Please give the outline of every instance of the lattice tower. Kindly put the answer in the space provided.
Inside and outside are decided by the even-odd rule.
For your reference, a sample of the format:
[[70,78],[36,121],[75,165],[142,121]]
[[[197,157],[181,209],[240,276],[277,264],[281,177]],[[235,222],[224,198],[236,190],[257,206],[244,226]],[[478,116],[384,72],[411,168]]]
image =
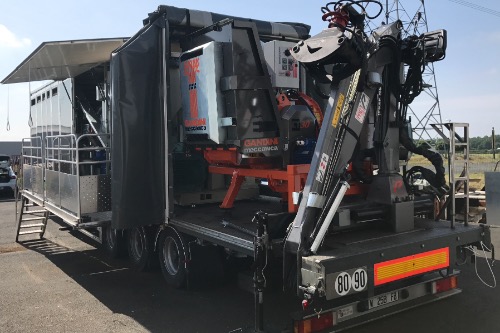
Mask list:
[[[408,108],[408,115],[412,117],[413,137],[415,141],[424,140],[429,140],[433,141],[437,138],[437,134],[430,125],[433,124],[440,124],[442,121],[436,77],[433,63],[427,63],[424,71],[422,75],[424,89],[421,93]],[[403,38],[409,35],[420,35],[428,31],[428,24],[424,0],[385,0],[384,6],[385,12],[385,22],[388,23],[400,20],[403,25]],[[368,21],[366,26],[372,30],[383,22],[372,22]]]

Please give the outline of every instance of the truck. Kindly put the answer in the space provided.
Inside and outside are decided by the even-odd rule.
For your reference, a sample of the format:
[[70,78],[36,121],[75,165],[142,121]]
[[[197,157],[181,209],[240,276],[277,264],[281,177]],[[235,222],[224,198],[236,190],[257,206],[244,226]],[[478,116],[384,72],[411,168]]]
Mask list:
[[[322,6],[322,18],[329,27],[311,38],[309,25],[298,23],[276,23],[161,5],[143,21],[143,28],[131,37],[41,43],[2,83],[52,80],[30,93],[30,137],[23,140],[21,199],[17,237],[43,236],[49,215],[58,216],[71,230],[78,230],[100,243],[112,257],[127,251],[132,267],[145,271],[158,261],[166,283],[177,288],[188,288],[194,276],[202,274],[196,255],[202,252],[210,257],[203,264],[217,266],[229,258],[248,259],[255,305],[255,332],[265,331],[263,312],[266,288],[279,288],[296,299],[288,329],[297,333],[334,331],[457,294],[459,266],[473,261],[477,250],[493,251],[489,225],[468,222],[468,126],[465,122],[433,125],[449,144],[451,158],[460,150],[464,156],[464,173],[446,180],[444,161],[438,153],[414,142],[407,108],[423,89],[422,71],[427,64],[444,59],[446,52],[446,30],[403,36],[401,21],[387,22],[369,33],[365,27],[366,9],[360,2],[342,1]],[[412,154],[424,155],[436,170],[407,164]],[[278,284],[269,284],[271,274],[277,275]],[[416,179],[425,179],[428,186],[417,185]],[[463,187],[459,206],[457,190]]]

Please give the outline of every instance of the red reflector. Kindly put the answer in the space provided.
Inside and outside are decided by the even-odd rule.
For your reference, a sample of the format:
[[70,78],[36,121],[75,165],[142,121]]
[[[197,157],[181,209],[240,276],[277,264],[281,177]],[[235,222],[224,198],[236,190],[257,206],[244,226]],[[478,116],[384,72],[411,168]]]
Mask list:
[[321,331],[334,326],[336,323],[335,317],[336,313],[334,312],[329,312],[318,316],[320,317],[316,316],[299,321],[295,322],[294,329],[294,333],[312,333]]
[[449,267],[449,248],[443,248],[435,250],[429,251],[391,260],[374,264],[374,282],[375,286],[395,281],[401,279],[425,273],[444,268]]
[[433,289],[434,293],[439,293],[451,290],[457,288],[458,284],[457,283],[457,276],[452,276],[447,278],[446,278],[433,282]]

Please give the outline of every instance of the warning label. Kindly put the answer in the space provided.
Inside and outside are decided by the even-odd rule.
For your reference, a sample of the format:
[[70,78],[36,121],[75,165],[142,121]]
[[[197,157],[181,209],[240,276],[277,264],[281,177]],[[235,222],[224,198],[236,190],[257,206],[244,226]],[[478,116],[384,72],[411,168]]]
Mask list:
[[339,97],[336,106],[334,114],[332,121],[332,125],[333,127],[337,127],[338,123],[339,122],[343,104],[345,97],[343,94],[339,94]]
[[323,153],[320,161],[318,170],[316,175],[316,179],[317,181],[322,183],[324,179],[326,172],[327,167],[329,159],[329,157],[327,154]]
[[360,99],[360,104],[355,114],[355,119],[361,123],[361,125],[364,121],[366,116],[367,110],[369,103],[370,100],[368,96],[364,93],[362,93]]
[[359,121],[361,123],[363,123],[365,118],[366,112],[366,110],[360,106],[357,110],[355,114],[355,119]]

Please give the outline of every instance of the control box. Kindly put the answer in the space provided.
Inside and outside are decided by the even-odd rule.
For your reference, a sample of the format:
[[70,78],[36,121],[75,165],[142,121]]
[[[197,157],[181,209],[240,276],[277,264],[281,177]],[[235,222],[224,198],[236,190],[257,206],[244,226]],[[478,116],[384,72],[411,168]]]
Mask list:
[[287,51],[291,49],[295,44],[295,43],[283,41],[271,41],[262,44],[265,60],[266,60],[273,87],[276,88],[290,88],[299,89],[299,67],[298,63]]

